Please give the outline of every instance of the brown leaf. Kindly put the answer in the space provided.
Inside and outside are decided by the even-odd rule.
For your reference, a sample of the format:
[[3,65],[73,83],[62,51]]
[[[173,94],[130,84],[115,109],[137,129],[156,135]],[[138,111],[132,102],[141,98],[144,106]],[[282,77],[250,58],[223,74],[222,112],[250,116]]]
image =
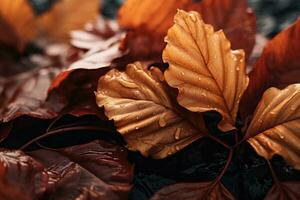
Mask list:
[[69,33],[70,31],[83,28],[86,23],[90,21],[95,20],[98,15],[99,7],[99,0],[90,0],[83,3],[81,0],[61,0],[56,3],[51,9],[51,10],[44,14],[39,20],[39,25],[43,31],[43,35],[55,41],[68,41],[69,37]]
[[271,88],[266,91],[255,111],[254,116],[246,134],[246,138],[252,137],[248,141],[259,155],[264,157],[267,159],[271,159],[275,153],[281,156],[292,166],[296,169],[300,170],[300,146],[299,148],[300,139],[300,84],[293,84],[282,90]]
[[19,151],[0,150],[0,200],[14,200],[18,199],[23,200],[29,200],[36,199],[39,197],[41,197],[46,190],[48,179],[48,177],[42,165],[30,157]]
[[242,100],[241,105],[241,110],[243,115],[246,116],[252,113],[260,99],[264,91],[270,87],[274,87],[283,88],[291,84],[300,82],[300,43],[298,42],[300,39],[300,19],[298,19],[296,23],[284,31],[279,34],[273,39],[268,43],[264,50],[262,55],[256,63],[253,70],[249,75],[250,80],[249,85]]
[[174,200],[181,200],[185,199],[194,200],[221,200],[219,199],[226,200],[233,200],[235,199],[233,195],[224,187],[222,183],[219,183],[215,185],[211,182],[204,182],[200,183],[182,183],[169,186],[165,187],[156,193],[151,199],[152,200],[167,200],[171,199]]
[[241,50],[230,50],[230,43],[227,39],[222,31],[214,32],[212,26],[205,24],[198,13],[194,12],[187,12],[179,10],[174,19],[175,23],[169,30],[166,39],[167,45],[163,53],[163,60],[169,63],[169,67],[165,72],[165,77],[168,84],[173,87],[179,90],[178,98],[177,99],[180,105],[194,112],[203,112],[215,110],[221,114],[223,118],[218,127],[223,131],[228,131],[234,129],[240,99],[248,84],[248,78],[245,71],[245,63],[244,52]]
[[43,67],[24,73],[20,74],[12,78],[10,78],[4,83],[5,87],[1,94],[0,107],[0,122],[8,122],[18,117],[23,115],[27,115],[33,117],[44,119],[48,119],[56,117],[58,115],[45,102],[47,95],[47,91],[53,79],[59,71],[58,69],[49,67]]
[[1,0],[0,5],[0,42],[4,43],[11,46],[16,47],[20,51],[22,51],[27,43],[34,38],[35,34],[36,23],[34,18],[35,16],[32,9],[29,4],[27,0],[13,0],[15,1],[7,0]]
[[[245,49],[247,57],[248,55],[249,57],[255,42],[255,34],[256,28],[255,21],[255,17],[251,10],[248,8],[246,0],[234,1],[236,0],[203,0],[197,3],[194,3],[190,0],[157,0],[154,5],[152,0],[142,0],[138,1],[134,0],[127,0],[120,9],[118,19],[121,26],[129,31],[124,42],[124,49],[129,48],[131,55],[139,57],[154,54],[160,54],[165,45],[163,39],[166,34],[168,29],[173,25],[173,17],[176,13],[177,9],[183,9],[189,11],[194,10],[199,12],[206,23],[212,24],[217,29],[223,29],[228,36],[233,45],[233,48],[241,49]],[[141,52],[138,51],[139,47],[143,49]],[[142,48],[147,45],[148,49]]]
[[135,151],[138,150],[145,156],[151,156],[158,159],[163,158],[176,152],[198,139],[204,136],[205,133],[203,120],[201,116],[184,118],[184,112],[177,104],[173,102],[170,95],[170,91],[163,82],[163,73],[158,69],[153,67],[150,71],[146,71],[146,67],[138,63],[128,65],[125,72],[121,72],[116,70],[112,70],[100,78],[96,95],[98,105],[105,108],[105,113],[108,118],[114,120],[117,130],[122,134],[128,145],[128,148]]
[[265,200],[298,200],[300,197],[300,182],[280,182],[282,183],[274,184],[273,186],[266,195]]
[[124,148],[102,141],[95,141],[90,143],[71,147],[59,150],[57,152],[45,150],[40,150],[30,153],[35,158],[45,165],[50,178],[48,191],[50,199],[64,200],[83,199],[126,199],[130,190],[133,177],[133,167],[127,160],[127,153]]

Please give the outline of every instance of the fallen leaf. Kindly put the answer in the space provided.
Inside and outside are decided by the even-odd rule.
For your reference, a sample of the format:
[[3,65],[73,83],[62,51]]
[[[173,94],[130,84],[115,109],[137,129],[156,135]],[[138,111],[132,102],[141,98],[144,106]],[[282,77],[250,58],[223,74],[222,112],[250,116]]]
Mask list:
[[95,20],[98,15],[99,11],[99,0],[90,0],[83,3],[81,0],[63,0],[56,2],[54,6],[39,19],[39,25],[42,31],[42,35],[54,41],[68,41],[69,37],[69,31],[75,30],[83,28],[87,22]]
[[166,39],[167,45],[163,53],[163,61],[169,63],[169,67],[165,72],[165,79],[170,86],[178,89],[179,93],[177,99],[180,105],[194,112],[218,111],[223,117],[218,126],[223,132],[235,129],[235,123],[240,99],[246,88],[248,83],[248,78],[246,74],[244,52],[241,50],[230,50],[230,43],[222,31],[214,32],[212,26],[205,24],[198,13],[194,12],[187,12],[179,10],[174,19],[175,23],[169,30]]
[[46,170],[49,175],[48,197],[51,199],[64,200],[86,199],[90,196],[96,199],[126,199],[131,187],[131,182],[133,178],[133,167],[127,160],[127,154],[126,149],[103,141],[98,140],[87,144],[75,146],[55,151],[43,150],[38,150],[30,153],[30,155],[45,165]]
[[96,95],[97,103],[99,107],[104,107],[106,116],[114,121],[118,131],[122,134],[127,143],[130,150],[139,151],[145,156],[151,156],[157,159],[166,157],[180,150],[206,134],[204,131],[204,123],[201,116],[184,118],[185,111],[172,101],[170,92],[170,88],[167,88],[163,81],[163,73],[157,68],[153,68],[149,71],[140,63],[128,64],[125,72],[121,72],[117,70],[112,70],[100,78]]
[[[231,42],[234,49],[245,49],[247,58],[250,55],[255,43],[255,36],[256,28],[255,17],[248,5],[246,0],[234,1],[236,0],[225,0],[221,1],[215,0],[203,0],[199,2],[194,2],[191,0],[158,0],[154,5],[152,0],[142,0],[138,1],[134,0],[127,0],[120,9],[118,19],[121,26],[128,31],[127,35],[124,41],[123,49],[129,48],[131,55],[135,57],[143,57],[151,55],[160,55],[165,45],[163,41],[164,36],[167,34],[167,30],[173,25],[173,17],[176,13],[177,9],[183,9],[189,11],[194,10],[199,12],[206,23],[212,24],[217,29],[223,29]],[[137,50],[142,48],[141,53]],[[142,47],[144,46],[148,47],[148,49]]]
[[32,9],[29,4],[27,0],[13,0],[15,1],[7,0],[1,0],[0,5],[0,42],[4,43],[10,46],[15,47],[20,51],[24,50],[25,46],[29,41],[35,37],[36,24],[35,20],[35,16]]
[[193,200],[217,200],[221,199],[226,200],[233,200],[235,199],[233,195],[224,187],[222,183],[213,184],[213,182],[203,182],[201,183],[180,183],[165,187],[156,193],[151,199],[152,200],[165,200],[169,199],[178,200],[186,199]]
[[23,115],[27,115],[33,117],[44,119],[48,119],[56,117],[57,113],[46,105],[45,101],[47,96],[47,90],[51,83],[53,79],[60,70],[56,68],[46,67],[41,68],[35,69],[18,75],[15,77],[10,78],[6,80],[4,90],[1,94],[0,108],[0,122],[8,122],[14,119]]
[[300,84],[293,84],[282,90],[271,88],[266,91],[257,107],[250,125],[246,133],[246,138],[249,138],[248,141],[259,155],[267,159],[271,159],[276,154],[281,156],[292,166],[296,169],[300,170],[300,150],[299,146],[300,138],[300,100],[299,102],[300,94]]
[[42,196],[46,190],[48,179],[47,173],[44,170],[43,166],[38,162],[26,155],[21,151],[5,150],[1,149],[0,154],[0,200],[13,200],[17,199],[24,200],[29,200],[36,199]]
[[300,182],[279,182],[281,183],[274,184],[272,188],[270,189],[265,198],[265,200],[298,200],[300,197]]
[[246,116],[252,114],[264,91],[270,87],[277,87],[282,89],[291,84],[300,82],[300,63],[299,59],[300,55],[300,43],[298,42],[300,39],[300,19],[298,19],[296,23],[277,35],[277,36],[268,43],[263,52],[263,53],[256,63],[253,70],[249,75],[250,80],[249,85],[242,99],[241,104],[241,110],[243,115]]

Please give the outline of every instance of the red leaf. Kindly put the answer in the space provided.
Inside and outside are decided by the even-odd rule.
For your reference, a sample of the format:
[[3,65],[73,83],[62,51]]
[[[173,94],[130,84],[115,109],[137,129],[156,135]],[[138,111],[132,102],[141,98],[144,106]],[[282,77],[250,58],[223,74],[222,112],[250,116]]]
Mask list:
[[242,115],[246,116],[252,113],[258,102],[261,98],[264,91],[270,87],[277,87],[282,89],[291,84],[300,82],[300,59],[299,61],[300,53],[300,18],[294,25],[293,25],[279,34],[267,44],[261,56],[256,63],[253,70],[249,75],[250,80],[248,88],[245,93],[242,99],[241,106]]
[[36,199],[42,196],[46,189],[48,177],[41,164],[30,157],[26,155],[20,151],[14,151],[2,150],[0,153],[0,200],[29,200]]
[[49,198],[60,200],[87,199],[89,197],[94,195],[96,199],[123,199],[127,196],[130,189],[133,176],[133,167],[127,160],[127,154],[124,148],[101,141],[96,141],[90,143],[59,150],[57,152],[45,150],[40,150],[30,153],[30,154],[45,165],[50,178],[49,181]]
[[300,198],[300,182],[282,182],[280,183],[275,183],[271,189],[270,189],[265,198],[265,200],[299,200]]

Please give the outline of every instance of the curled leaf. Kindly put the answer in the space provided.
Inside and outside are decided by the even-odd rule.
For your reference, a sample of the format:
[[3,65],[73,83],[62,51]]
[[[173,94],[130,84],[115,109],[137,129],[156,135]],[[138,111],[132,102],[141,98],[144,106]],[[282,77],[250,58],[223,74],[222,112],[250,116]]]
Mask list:
[[151,156],[158,159],[163,158],[176,152],[203,136],[207,132],[204,132],[204,123],[201,115],[198,118],[191,116],[184,119],[185,111],[172,101],[170,94],[170,89],[167,88],[163,81],[163,73],[158,69],[153,67],[150,71],[146,71],[146,67],[138,63],[128,65],[125,72],[121,72],[116,70],[112,70],[100,78],[96,95],[98,106],[104,107],[106,116],[114,121],[118,131],[122,134],[128,145],[128,149],[140,151],[144,156]]
[[27,0],[13,0],[15,1],[7,0],[1,0],[0,3],[0,42],[4,43],[11,46],[16,47],[20,51],[22,51],[27,43],[34,38],[35,34],[36,23],[34,18],[35,16],[32,9],[29,4]]
[[26,200],[36,199],[42,196],[46,190],[48,180],[48,176],[44,170],[43,166],[32,158],[26,155],[22,151],[17,151],[1,150],[0,153],[0,200],[13,200],[17,199]]
[[219,183],[215,185],[211,182],[204,182],[202,183],[182,183],[169,186],[166,187],[157,192],[151,199],[152,200],[166,200],[170,199],[177,200],[185,199],[194,200],[217,200],[221,199],[226,200],[233,200],[235,199],[233,195],[224,187],[222,183]]
[[300,19],[298,19],[297,22],[279,34],[267,44],[267,45],[264,49],[263,53],[256,63],[253,70],[249,75],[250,82],[245,94],[242,99],[241,104],[241,110],[243,115],[246,116],[252,114],[264,91],[270,87],[274,87],[283,88],[291,84],[298,83],[300,82],[300,43],[298,42],[300,39]]
[[276,154],[281,156],[292,166],[296,169],[300,170],[300,149],[299,145],[300,141],[300,84],[293,84],[282,90],[271,88],[265,92],[255,112],[251,123],[247,131],[246,136],[249,142],[258,154],[267,159],[271,159]]
[[169,85],[180,90],[177,99],[180,105],[194,112],[218,111],[223,117],[222,121],[219,124],[219,128],[223,131],[228,131],[234,129],[240,99],[248,84],[248,78],[245,71],[245,63],[244,52],[241,50],[230,50],[230,43],[222,31],[215,32],[212,26],[205,24],[198,13],[194,12],[187,12],[179,10],[174,19],[175,23],[169,30],[166,39],[167,45],[163,53],[163,60],[169,63],[169,67],[165,72],[165,79]]

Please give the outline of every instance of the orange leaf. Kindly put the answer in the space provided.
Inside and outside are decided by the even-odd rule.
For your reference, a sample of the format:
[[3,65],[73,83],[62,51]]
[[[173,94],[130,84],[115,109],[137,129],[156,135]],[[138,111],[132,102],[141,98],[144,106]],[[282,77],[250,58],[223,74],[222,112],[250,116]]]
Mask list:
[[26,0],[1,0],[0,3],[0,41],[8,45],[15,47],[20,51],[22,51],[27,43],[34,38],[35,34],[36,23],[34,17],[35,17],[32,9]]
[[175,23],[169,30],[166,39],[167,45],[163,53],[163,60],[169,63],[169,67],[165,72],[165,77],[168,84],[173,87],[179,90],[178,98],[177,99],[180,105],[194,112],[218,111],[223,117],[222,121],[220,122],[219,127],[222,131],[228,131],[234,129],[240,99],[249,82],[245,72],[245,65],[244,52],[240,50],[231,51],[230,47],[230,43],[222,31],[214,32],[212,26],[205,24],[198,13],[194,12],[187,12],[179,10],[174,19]]
[[[255,17],[251,10],[248,8],[246,0],[241,0],[237,1],[233,0],[203,0],[198,3],[193,3],[192,0],[156,0],[154,4],[152,0],[127,0],[119,11],[118,19],[121,26],[129,31],[125,40],[125,47],[129,48],[133,56],[145,56],[153,54],[160,54],[160,53],[164,47],[163,39],[166,34],[168,29],[173,25],[173,17],[176,13],[177,9],[183,9],[189,11],[194,10],[199,12],[206,23],[210,23],[217,29],[223,29],[233,44],[233,48],[237,49],[241,48],[245,50],[248,56],[251,52],[255,42],[255,33],[256,29],[255,21]],[[149,50],[144,50],[140,53],[137,49],[142,46],[147,46]]]
[[151,156],[157,159],[163,158],[180,150],[206,134],[202,117],[197,114],[192,114],[181,108],[171,99],[170,90],[163,81],[163,73],[157,68],[153,68],[148,72],[141,63],[136,63],[128,65],[125,72],[121,72],[114,69],[109,72],[104,76],[99,79],[98,89],[96,94],[98,106],[104,107],[106,116],[111,120],[114,120],[117,130],[122,134],[128,145],[128,148],[135,151],[139,151],[145,156]]
[[262,55],[256,63],[253,70],[249,75],[250,81],[249,86],[244,95],[241,104],[241,110],[243,115],[246,116],[252,113],[254,109],[262,95],[264,91],[270,87],[274,87],[283,88],[291,84],[300,82],[300,23],[300,18],[296,23],[278,35],[267,44]]
[[265,92],[254,114],[254,116],[246,134],[246,138],[250,138],[248,141],[259,155],[260,155],[267,159],[271,159],[276,154],[281,156],[292,166],[296,169],[300,170],[300,93],[300,84],[295,84],[281,90],[272,87]]

